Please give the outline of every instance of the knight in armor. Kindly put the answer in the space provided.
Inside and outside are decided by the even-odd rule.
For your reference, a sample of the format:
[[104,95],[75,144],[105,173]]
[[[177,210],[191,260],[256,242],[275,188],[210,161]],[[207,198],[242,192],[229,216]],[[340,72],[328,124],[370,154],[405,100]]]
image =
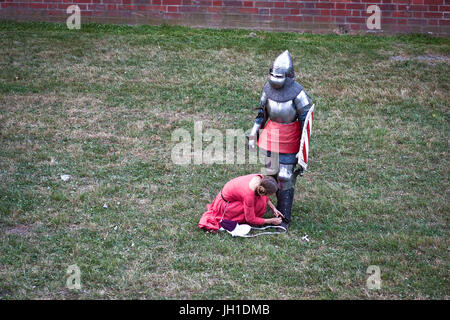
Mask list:
[[[293,202],[295,184],[297,176],[303,174],[303,168],[295,170],[296,164],[300,162],[300,140],[304,122],[311,105],[311,100],[303,88],[295,79],[292,59],[287,49],[276,58],[270,71],[270,77],[263,89],[258,110],[258,114],[249,135],[249,150],[256,150],[256,144],[265,156],[266,175],[270,175],[277,179],[279,186],[277,193],[277,209],[283,214],[284,218],[281,225],[287,230],[291,219],[291,210]],[[275,144],[279,144],[277,148],[271,150]],[[278,131],[278,137],[274,133]]]

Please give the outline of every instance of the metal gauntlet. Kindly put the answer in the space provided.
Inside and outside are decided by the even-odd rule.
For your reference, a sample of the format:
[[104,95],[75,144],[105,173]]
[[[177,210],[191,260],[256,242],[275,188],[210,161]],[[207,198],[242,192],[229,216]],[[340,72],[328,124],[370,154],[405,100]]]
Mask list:
[[258,132],[262,125],[264,120],[264,112],[262,108],[261,108],[256,118],[253,126],[249,134],[249,147],[251,150],[255,150],[256,148],[256,144],[258,136]]

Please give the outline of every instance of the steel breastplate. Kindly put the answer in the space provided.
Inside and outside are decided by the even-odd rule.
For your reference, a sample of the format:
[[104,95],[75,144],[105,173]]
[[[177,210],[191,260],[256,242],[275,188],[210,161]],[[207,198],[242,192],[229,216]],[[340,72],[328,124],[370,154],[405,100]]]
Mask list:
[[284,123],[286,124],[291,123],[297,120],[297,112],[294,104],[292,100],[284,102],[279,102],[269,99],[267,101],[266,108],[269,119],[278,123]]

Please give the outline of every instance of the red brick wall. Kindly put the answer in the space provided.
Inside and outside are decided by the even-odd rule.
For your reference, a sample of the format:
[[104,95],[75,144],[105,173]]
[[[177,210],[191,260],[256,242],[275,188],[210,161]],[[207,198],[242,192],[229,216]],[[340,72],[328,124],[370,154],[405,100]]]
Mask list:
[[[362,33],[430,33],[439,35],[450,36],[450,0],[317,0],[295,1],[291,0],[275,1],[201,0],[0,0],[0,19],[54,21],[65,22],[68,16],[65,9],[72,4],[78,5],[81,11],[81,23],[90,22],[124,23],[133,24],[137,23],[156,24],[164,23],[208,27],[239,28],[315,32]],[[373,13],[367,13],[367,7],[374,4],[378,5],[381,11],[381,29],[369,30],[366,23],[367,19]]]

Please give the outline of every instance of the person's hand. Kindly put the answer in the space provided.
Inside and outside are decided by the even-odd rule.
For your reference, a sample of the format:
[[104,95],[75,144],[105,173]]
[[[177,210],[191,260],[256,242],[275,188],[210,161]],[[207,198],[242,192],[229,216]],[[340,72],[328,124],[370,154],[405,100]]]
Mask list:
[[273,213],[275,217],[279,217],[284,218],[284,216],[280,211],[275,208],[273,208]]
[[273,218],[267,219],[267,222],[268,224],[279,225],[281,224],[282,220],[280,217],[276,217],[278,218]]

